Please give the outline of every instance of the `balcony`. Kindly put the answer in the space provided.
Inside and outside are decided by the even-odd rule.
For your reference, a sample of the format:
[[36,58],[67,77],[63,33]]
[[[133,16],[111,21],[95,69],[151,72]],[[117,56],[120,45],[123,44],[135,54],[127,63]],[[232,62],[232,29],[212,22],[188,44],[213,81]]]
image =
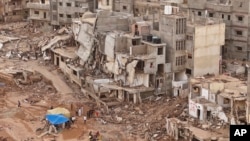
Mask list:
[[50,10],[50,5],[48,4],[32,3],[28,2],[30,3],[27,3],[27,8],[32,9],[45,10]]
[[224,12],[231,12],[232,10],[232,5],[218,4],[210,3],[206,3],[206,8],[209,10],[219,11]]

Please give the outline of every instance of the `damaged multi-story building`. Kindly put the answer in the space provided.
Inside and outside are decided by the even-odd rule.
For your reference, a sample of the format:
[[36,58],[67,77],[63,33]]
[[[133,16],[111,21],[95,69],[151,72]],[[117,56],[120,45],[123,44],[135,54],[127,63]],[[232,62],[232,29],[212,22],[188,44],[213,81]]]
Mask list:
[[27,0],[4,0],[0,1],[0,21],[5,22],[10,22],[23,21],[21,20],[27,19],[28,15],[28,10],[26,6]]
[[55,28],[62,26],[71,26],[72,22],[72,19],[79,18],[83,17],[82,16],[86,11],[95,12],[98,10],[111,10],[112,8],[112,0],[67,0],[69,1],[61,0],[32,0],[34,1],[30,1],[27,3],[27,7],[29,10],[29,20],[31,20],[33,24],[38,25],[44,25],[51,26],[51,25]]
[[223,55],[223,57],[231,59],[238,59],[243,60],[241,59],[249,60],[250,58],[249,45],[249,22],[248,17],[249,19],[250,4],[249,0],[188,0],[189,16],[192,16],[193,18],[200,17],[214,18],[221,19],[225,22],[226,26],[226,35],[225,46],[223,46],[221,50]]
[[217,119],[226,123],[237,124],[246,123],[246,103],[248,90],[247,92],[247,86],[246,82],[233,77],[224,75],[221,75],[216,77],[207,76],[198,78],[191,79],[190,81],[191,89],[189,97],[189,114],[193,117],[197,118],[202,121],[206,121],[215,122]]
[[[207,18],[197,18],[194,20],[190,20],[187,24],[186,46],[187,53],[188,53],[186,73],[191,76],[194,77],[202,76],[207,74],[211,74],[218,75],[222,72],[221,64],[222,62],[222,58],[220,50],[223,45],[224,45],[225,41],[225,23],[221,20],[217,20],[215,19],[211,20]],[[177,48],[180,48],[178,44]]]

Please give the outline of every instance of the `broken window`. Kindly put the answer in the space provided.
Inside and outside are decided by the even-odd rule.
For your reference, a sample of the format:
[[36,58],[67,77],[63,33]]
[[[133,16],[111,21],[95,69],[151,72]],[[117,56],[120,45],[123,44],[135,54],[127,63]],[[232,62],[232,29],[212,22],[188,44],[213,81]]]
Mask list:
[[45,2],[45,0],[41,0],[41,3],[44,4]]
[[224,19],[224,14],[222,14],[222,19]]
[[239,36],[242,36],[243,34],[243,32],[239,30],[236,30],[236,34]]
[[77,71],[75,70],[73,70],[73,73],[76,77],[77,75]]
[[136,71],[144,71],[144,67],[145,65],[144,61],[139,60],[136,66]]
[[150,68],[153,68],[153,62],[150,63]]
[[202,16],[202,12],[200,11],[198,11],[198,16]]
[[127,10],[127,6],[123,6],[123,10]]
[[186,38],[188,40],[193,40],[193,36],[189,35],[187,35]]
[[63,17],[63,14],[59,14],[59,17]]
[[135,45],[133,46],[138,45],[139,45],[139,41],[135,39],[132,39],[132,45]]
[[188,54],[188,59],[192,59],[192,54]]
[[63,6],[63,3],[61,2],[59,2],[59,6]]
[[71,18],[72,16],[71,15],[67,15],[67,18]]
[[192,74],[192,70],[190,69],[186,69],[186,74],[187,74],[191,75]]
[[231,18],[229,14],[228,16],[228,20],[232,19]]
[[109,0],[107,0],[107,6],[109,6]]
[[164,64],[158,64],[157,69],[157,73],[160,74],[164,73]]
[[226,98],[224,98],[223,104],[230,104],[230,99]]
[[48,18],[47,17],[46,12],[44,12],[44,19]]
[[242,47],[236,46],[237,50],[238,51],[242,51]]
[[67,8],[68,7],[71,7],[71,3],[66,3]]
[[158,50],[158,55],[163,55],[163,47],[159,47]]
[[39,11],[34,11],[34,15],[35,14],[39,15]]
[[61,57],[61,61],[64,62],[64,57]]
[[16,12],[13,12],[13,15],[16,15]]
[[238,16],[238,21],[243,21],[243,16]]
[[213,17],[214,15],[214,13],[209,13],[209,17]]

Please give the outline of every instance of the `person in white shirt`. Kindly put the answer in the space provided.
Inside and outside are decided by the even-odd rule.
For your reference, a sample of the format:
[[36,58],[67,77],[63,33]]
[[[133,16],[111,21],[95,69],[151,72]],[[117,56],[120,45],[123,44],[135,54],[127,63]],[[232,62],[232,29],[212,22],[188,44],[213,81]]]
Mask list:
[[84,123],[85,125],[86,123],[87,117],[85,116],[83,117]]

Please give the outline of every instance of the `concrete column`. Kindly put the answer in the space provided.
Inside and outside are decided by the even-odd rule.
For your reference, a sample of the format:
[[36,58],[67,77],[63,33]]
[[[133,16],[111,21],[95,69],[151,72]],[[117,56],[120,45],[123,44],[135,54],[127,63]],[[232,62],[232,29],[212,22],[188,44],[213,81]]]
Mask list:
[[142,102],[141,93],[139,91],[138,96],[139,104],[143,103]]
[[133,99],[135,105],[137,102],[137,94],[135,93],[133,95]]

